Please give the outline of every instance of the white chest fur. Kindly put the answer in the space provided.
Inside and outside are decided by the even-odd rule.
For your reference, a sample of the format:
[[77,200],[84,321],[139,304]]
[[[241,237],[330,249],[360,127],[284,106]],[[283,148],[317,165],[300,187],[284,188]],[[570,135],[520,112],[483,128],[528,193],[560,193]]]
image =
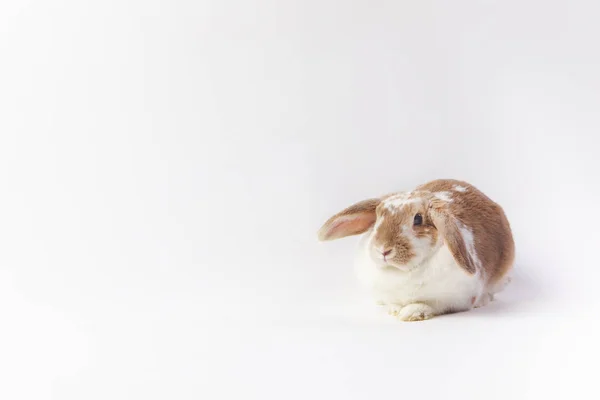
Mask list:
[[381,267],[370,258],[367,247],[369,234],[365,234],[361,241],[355,261],[355,271],[361,284],[371,291],[376,301],[385,304],[405,305],[418,302],[428,304],[439,312],[450,310],[463,310],[471,308],[474,297],[478,299],[483,290],[483,285],[477,275],[470,275],[457,264],[446,245],[442,246],[434,255],[419,266],[410,271],[406,272],[393,267]]

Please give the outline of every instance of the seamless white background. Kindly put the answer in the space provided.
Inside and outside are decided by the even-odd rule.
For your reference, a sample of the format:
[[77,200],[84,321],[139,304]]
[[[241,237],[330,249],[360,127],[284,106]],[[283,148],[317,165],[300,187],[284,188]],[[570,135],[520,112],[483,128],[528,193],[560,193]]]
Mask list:
[[[597,398],[599,239],[598,133],[600,129],[600,7],[596,1],[366,1],[3,0],[0,13],[0,399],[389,399],[484,399]],[[356,238],[324,244],[316,243],[316,231],[327,217],[353,202],[443,177],[469,180],[503,206],[513,226],[518,252],[515,283],[488,308],[411,324],[398,322],[380,311],[354,286],[351,265]]]

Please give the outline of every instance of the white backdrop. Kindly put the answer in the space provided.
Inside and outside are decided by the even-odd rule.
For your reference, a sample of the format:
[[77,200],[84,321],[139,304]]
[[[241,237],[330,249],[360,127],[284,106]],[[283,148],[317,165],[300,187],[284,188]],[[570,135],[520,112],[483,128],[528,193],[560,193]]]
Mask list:
[[[300,399],[373,398],[466,399],[595,398],[594,368],[584,364],[598,355],[597,328],[598,235],[600,62],[597,1],[352,1],[30,0],[4,0],[0,10],[0,399]],[[414,324],[398,322],[374,307],[354,285],[351,264],[356,238],[324,244],[316,243],[316,231],[329,216],[352,202],[443,177],[468,180],[503,205],[513,227],[518,251],[516,281],[491,307]]]

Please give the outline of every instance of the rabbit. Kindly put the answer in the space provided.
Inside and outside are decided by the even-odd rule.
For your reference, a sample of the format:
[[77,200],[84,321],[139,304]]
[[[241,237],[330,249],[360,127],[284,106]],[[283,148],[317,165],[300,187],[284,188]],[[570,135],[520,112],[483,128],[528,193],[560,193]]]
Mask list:
[[363,233],[355,259],[355,270],[361,283],[371,291],[377,303],[386,306],[388,313],[404,321],[420,321],[444,314],[465,311],[486,305],[509,281],[515,255],[515,248],[510,225],[501,207],[472,185],[459,180],[439,179],[422,185],[410,192],[399,192],[359,202],[343,210],[327,220],[318,233],[319,240],[326,241]]

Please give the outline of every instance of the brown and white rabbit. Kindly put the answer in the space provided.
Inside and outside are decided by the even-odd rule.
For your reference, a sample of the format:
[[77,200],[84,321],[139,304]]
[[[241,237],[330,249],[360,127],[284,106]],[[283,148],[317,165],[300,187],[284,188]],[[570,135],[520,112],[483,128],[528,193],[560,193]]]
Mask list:
[[387,305],[389,313],[405,321],[415,321],[427,319],[436,315],[467,310],[485,305],[510,281],[509,275],[514,259],[514,243],[509,223],[501,207],[473,186],[465,182],[454,180],[436,180],[420,186],[408,193],[398,193],[362,201],[347,208],[330,218],[319,231],[319,239],[324,241],[365,233],[360,243],[355,265],[359,279],[371,290],[378,304]]

